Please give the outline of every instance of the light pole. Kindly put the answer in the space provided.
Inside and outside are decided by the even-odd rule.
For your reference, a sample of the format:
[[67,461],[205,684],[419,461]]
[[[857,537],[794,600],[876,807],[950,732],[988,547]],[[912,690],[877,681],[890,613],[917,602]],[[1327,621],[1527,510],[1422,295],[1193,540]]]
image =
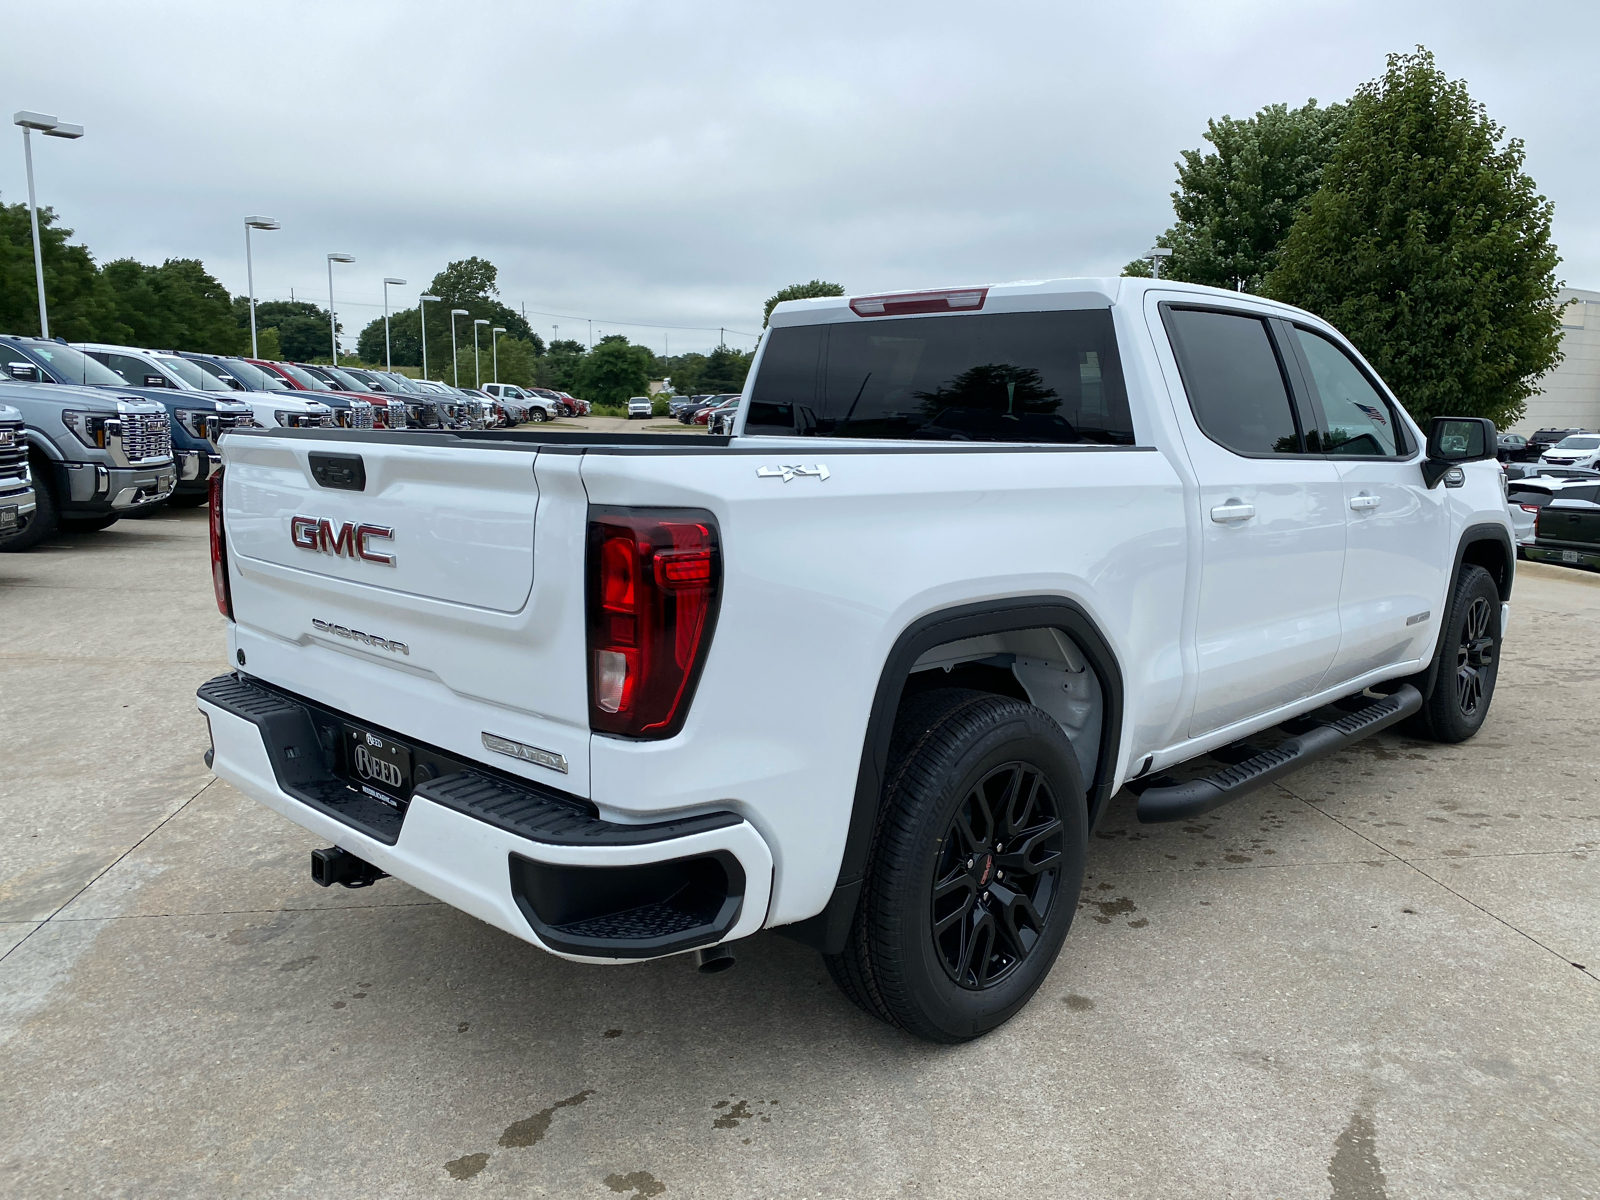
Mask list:
[[335,262],[344,263],[351,263],[355,261],[354,256],[344,253],[329,253],[327,257],[328,263],[328,277],[330,304],[329,308],[330,322],[330,337],[332,348],[332,361],[334,365],[338,366],[337,324],[334,309],[333,277],[332,266]]
[[83,137],[83,126],[60,122],[55,116],[23,110],[14,113],[14,121],[23,131],[29,206],[36,272],[36,283],[41,326],[41,338],[49,339],[49,334],[45,288],[31,151],[31,131],[38,130],[46,135],[71,140]]
[[589,335],[589,348],[592,352],[593,346],[593,326],[592,319],[588,319]]
[[392,359],[390,345],[390,326],[387,290],[390,285],[402,286],[406,284],[406,280],[387,276],[383,281],[384,287],[384,307],[386,370],[392,371]]
[[1152,266],[1152,279],[1160,280],[1160,262],[1163,258],[1170,257],[1173,252],[1170,248],[1156,247],[1147,251],[1143,257],[1150,259]]
[[498,383],[497,335],[507,331],[505,327],[492,327],[491,333],[492,337],[493,370],[494,378],[494,382]]
[[470,315],[467,309],[452,309],[451,314],[451,331],[453,375],[453,386],[459,387],[458,355],[457,350],[456,323],[455,318],[461,315]]
[[259,358],[256,321],[256,305],[253,288],[253,268],[251,238],[251,230],[256,229],[269,231],[282,228],[280,223],[272,218],[261,216],[246,216],[245,223],[247,258],[247,283],[249,299],[250,323],[252,346],[252,357]]
[[480,326],[488,326],[491,322],[487,319],[474,319],[474,387],[481,387],[481,381],[478,330]]
[[428,376],[427,367],[427,346],[425,316],[425,302],[438,302],[440,298],[430,294],[419,294],[419,313],[421,320],[422,344],[422,376],[425,380]]

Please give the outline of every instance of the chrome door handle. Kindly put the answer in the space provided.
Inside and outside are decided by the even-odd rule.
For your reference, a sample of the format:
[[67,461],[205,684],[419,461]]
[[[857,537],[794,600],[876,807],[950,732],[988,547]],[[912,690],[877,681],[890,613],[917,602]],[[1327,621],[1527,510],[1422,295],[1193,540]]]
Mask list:
[[1377,509],[1381,504],[1381,498],[1365,493],[1350,498],[1349,507],[1355,511],[1368,511]]
[[1256,513],[1254,505],[1241,502],[1234,498],[1230,498],[1226,503],[1212,508],[1210,514],[1213,521],[1219,523],[1227,523],[1244,521],[1253,518]]

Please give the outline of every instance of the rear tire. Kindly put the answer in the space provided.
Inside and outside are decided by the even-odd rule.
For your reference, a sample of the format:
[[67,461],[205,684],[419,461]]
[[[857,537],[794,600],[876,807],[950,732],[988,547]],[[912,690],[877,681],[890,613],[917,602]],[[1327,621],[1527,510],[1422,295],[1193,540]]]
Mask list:
[[1081,887],[1087,836],[1085,795],[1075,753],[1059,725],[1040,709],[1015,699],[970,689],[934,689],[909,698],[897,717],[880,817],[861,898],[842,954],[824,957],[830,974],[849,998],[868,1012],[930,1042],[953,1043],[974,1039],[1004,1023],[1027,1002],[1051,968],[1070,929]]
[[0,552],[21,552],[32,548],[57,532],[59,520],[58,510],[53,494],[44,479],[50,468],[36,459],[31,461],[36,507],[27,524],[21,531],[0,538]]
[[1448,744],[1463,742],[1477,733],[1486,718],[1497,678],[1501,636],[1501,597],[1492,576],[1480,566],[1463,565],[1441,635],[1435,680],[1421,710],[1407,726],[1410,730],[1430,740]]

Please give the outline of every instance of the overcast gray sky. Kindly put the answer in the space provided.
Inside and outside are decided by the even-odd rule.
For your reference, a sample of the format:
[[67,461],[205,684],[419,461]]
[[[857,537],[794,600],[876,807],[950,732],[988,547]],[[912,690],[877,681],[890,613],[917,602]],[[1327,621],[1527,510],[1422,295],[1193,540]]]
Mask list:
[[[1554,203],[1564,281],[1600,288],[1600,186],[1593,77],[1600,45],[1600,9],[1591,2],[1512,6],[1474,2],[952,3],[813,0],[809,3],[434,3],[282,0],[267,4],[60,1],[10,13],[0,105],[41,110],[87,126],[83,141],[35,140],[39,193],[100,259],[198,257],[233,291],[245,289],[242,216],[261,212],[283,221],[282,231],[257,236],[257,297],[327,299],[325,253],[348,250],[358,261],[338,269],[339,309],[347,331],[380,314],[382,276],[407,277],[406,303],[447,260],[478,254],[498,264],[503,297],[544,333],[620,332],[674,352],[714,345],[717,327],[758,332],[762,301],[780,286],[821,276],[857,291],[1115,272],[1172,221],[1173,164],[1182,148],[1200,146],[1207,117],[1250,114],[1269,102],[1337,101],[1383,69],[1385,54],[1423,42],[1528,149],[1528,171]],[[20,132],[0,157],[0,199],[25,199]]]

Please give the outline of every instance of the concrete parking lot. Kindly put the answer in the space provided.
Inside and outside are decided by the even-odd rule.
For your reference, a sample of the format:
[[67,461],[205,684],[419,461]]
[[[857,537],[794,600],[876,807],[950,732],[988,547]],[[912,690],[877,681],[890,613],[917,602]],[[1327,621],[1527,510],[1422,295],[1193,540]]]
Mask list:
[[1449,749],[1386,734],[1186,826],[1138,827],[1125,795],[1093,838],[1084,903],[1062,958],[1029,1008],[995,1035],[959,1048],[920,1045],[862,1015],[832,987],[816,954],[772,933],[742,943],[736,970],[703,978],[683,959],[604,969],[562,963],[390,879],[362,892],[315,888],[307,870],[313,838],[209,776],[194,688],[228,666],[208,578],[204,510],[159,514],[0,559],[0,1194],[160,1196],[961,1197],[1578,1197],[1600,1195],[1600,738],[1600,576],[1523,566],[1495,708],[1477,740]]

